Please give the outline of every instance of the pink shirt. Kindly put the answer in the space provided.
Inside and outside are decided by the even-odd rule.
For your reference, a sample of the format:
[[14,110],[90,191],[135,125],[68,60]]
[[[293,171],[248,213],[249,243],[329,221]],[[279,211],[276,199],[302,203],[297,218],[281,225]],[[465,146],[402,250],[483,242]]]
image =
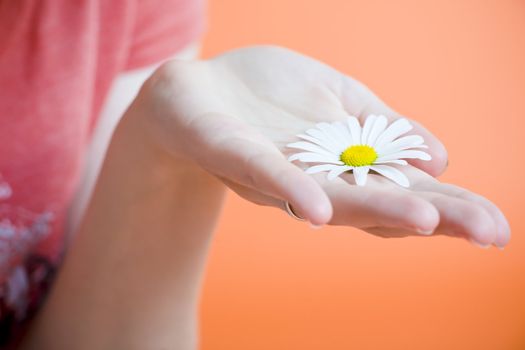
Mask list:
[[92,129],[113,79],[121,72],[155,63],[168,57],[187,44],[198,39],[204,27],[204,0],[0,0],[0,328],[7,314],[21,321],[41,293],[38,286],[46,285],[63,252],[64,226],[67,210],[78,182],[83,159]]

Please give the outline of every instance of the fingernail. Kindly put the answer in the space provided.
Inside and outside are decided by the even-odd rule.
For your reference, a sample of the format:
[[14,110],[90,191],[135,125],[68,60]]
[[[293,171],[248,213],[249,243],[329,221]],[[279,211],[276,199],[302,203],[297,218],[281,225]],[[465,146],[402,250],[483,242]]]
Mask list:
[[474,245],[482,249],[486,249],[491,248],[489,247],[493,244],[485,244],[478,242],[473,239],[468,240]]
[[316,225],[309,222],[309,225],[311,229],[313,229],[317,230],[322,228],[324,226],[322,225]]
[[416,229],[416,233],[417,232],[423,235],[432,235],[434,231],[433,229],[427,230],[420,229]]
[[496,244],[492,244],[494,245],[494,247],[498,248],[498,249],[503,251],[505,247],[504,246],[500,246]]

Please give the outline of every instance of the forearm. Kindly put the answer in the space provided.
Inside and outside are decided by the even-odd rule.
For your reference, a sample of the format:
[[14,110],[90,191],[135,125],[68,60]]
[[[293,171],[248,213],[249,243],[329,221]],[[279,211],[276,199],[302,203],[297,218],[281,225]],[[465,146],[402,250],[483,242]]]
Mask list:
[[52,349],[155,349],[165,348],[190,349],[195,348],[196,334],[196,308],[209,243],[221,205],[224,189],[222,185],[205,172],[187,163],[173,164],[173,159],[142,144],[141,126],[135,123],[136,118],[125,118],[114,137],[91,203],[82,225],[70,249],[51,296],[29,337],[29,348]]

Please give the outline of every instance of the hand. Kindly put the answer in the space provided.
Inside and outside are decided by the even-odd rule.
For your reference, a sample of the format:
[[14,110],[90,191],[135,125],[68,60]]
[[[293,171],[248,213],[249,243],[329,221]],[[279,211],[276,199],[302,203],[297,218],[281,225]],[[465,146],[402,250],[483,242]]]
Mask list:
[[371,175],[365,187],[354,186],[350,175],[331,182],[325,180],[325,174],[307,175],[299,167],[288,162],[284,156],[288,151],[284,145],[295,140],[295,135],[321,121],[334,121],[352,115],[363,118],[370,114],[382,114],[393,120],[400,117],[362,84],[317,61],[285,49],[273,47],[257,47],[236,50],[207,61],[184,62],[174,61],[165,64],[147,81],[132,108],[140,113],[132,114],[149,117],[141,119],[152,143],[167,151],[179,166],[188,162],[196,164],[223,181],[229,187],[243,197],[255,203],[283,208],[283,201],[289,201],[297,213],[315,225],[328,223],[358,227],[376,235],[391,237],[437,233],[466,238],[479,244],[505,246],[511,234],[508,225],[500,210],[486,199],[454,186],[440,183],[433,177],[443,173],[448,158],[445,149],[438,139],[416,122],[412,133],[423,135],[433,161],[413,161],[405,169],[412,184],[409,189],[404,189],[379,176]]

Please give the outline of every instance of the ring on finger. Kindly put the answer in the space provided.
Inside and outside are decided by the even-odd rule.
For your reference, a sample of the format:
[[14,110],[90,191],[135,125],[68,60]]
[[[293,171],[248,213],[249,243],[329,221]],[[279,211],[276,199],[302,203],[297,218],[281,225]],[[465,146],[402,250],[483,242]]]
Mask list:
[[305,219],[297,215],[292,208],[289,202],[287,201],[285,201],[285,209],[288,214],[293,218],[299,221],[306,221]]

